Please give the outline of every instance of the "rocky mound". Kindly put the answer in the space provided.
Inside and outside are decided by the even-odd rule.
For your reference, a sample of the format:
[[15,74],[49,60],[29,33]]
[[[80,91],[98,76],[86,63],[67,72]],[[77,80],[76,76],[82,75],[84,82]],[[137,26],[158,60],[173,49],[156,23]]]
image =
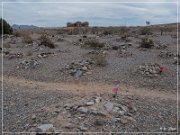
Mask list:
[[139,66],[137,70],[139,74],[140,73],[141,75],[148,76],[158,76],[160,72],[160,65],[156,63],[146,63],[144,64]]

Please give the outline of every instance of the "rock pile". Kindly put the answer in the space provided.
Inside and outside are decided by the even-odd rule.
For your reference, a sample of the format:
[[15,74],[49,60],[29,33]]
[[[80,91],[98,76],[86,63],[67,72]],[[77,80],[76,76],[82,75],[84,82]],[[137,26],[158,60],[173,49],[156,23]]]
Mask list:
[[159,55],[159,56],[163,58],[167,58],[174,57],[174,54],[172,52],[166,51],[161,51]]
[[159,49],[163,49],[167,48],[167,45],[164,44],[160,42],[157,42],[155,45],[156,48]]
[[32,59],[30,60],[23,60],[22,63],[21,61],[17,67],[17,69],[25,69],[34,68],[38,66],[39,64],[37,60]]
[[132,52],[128,52],[127,50],[130,45],[131,47],[131,44],[123,44],[120,46],[119,47],[117,54],[118,57],[127,57],[132,56]]
[[147,64],[140,65],[138,68],[138,73],[139,73],[146,76],[158,76],[158,75],[160,71],[160,65],[156,63],[145,63]]
[[[65,105],[64,108],[72,113],[77,115],[80,114],[85,114],[85,117],[87,114],[95,116],[99,116],[98,118],[102,117],[105,119],[107,118],[108,120],[109,116],[110,116],[114,118],[113,121],[115,120],[116,122],[118,121],[124,124],[125,124],[129,122],[135,122],[135,120],[133,117],[133,116],[137,111],[137,109],[133,106],[127,106],[123,104],[117,103],[114,101],[108,101],[98,96],[94,96],[96,97],[91,97],[88,99],[84,99],[81,101],[80,101],[78,105],[75,102],[74,104],[76,105]],[[97,120],[96,123],[98,125],[103,125],[104,122]]]
[[78,78],[86,74],[92,74],[92,67],[94,64],[94,62],[90,60],[81,60],[83,61],[74,62],[69,65],[66,65],[65,70],[66,71],[73,76],[77,78]]
[[6,52],[4,56],[8,58],[9,59],[18,58],[22,58],[23,57],[23,53],[7,53],[6,55]]

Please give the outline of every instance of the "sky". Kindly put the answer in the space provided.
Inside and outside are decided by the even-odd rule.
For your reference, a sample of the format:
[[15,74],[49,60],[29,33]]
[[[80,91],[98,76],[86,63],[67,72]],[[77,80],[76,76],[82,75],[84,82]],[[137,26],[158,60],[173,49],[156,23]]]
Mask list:
[[[16,0],[0,0],[3,1],[3,7],[1,3],[1,16],[11,24],[16,24],[23,25],[21,24],[31,25],[35,25],[41,27],[59,27],[66,26],[67,21],[68,22],[85,21],[89,21],[90,26],[138,26],[145,25],[145,21],[149,21],[153,24],[173,23],[177,22],[177,16],[179,16],[179,12],[177,15],[177,0],[117,0],[59,0]],[[178,4],[178,8],[180,7]]]

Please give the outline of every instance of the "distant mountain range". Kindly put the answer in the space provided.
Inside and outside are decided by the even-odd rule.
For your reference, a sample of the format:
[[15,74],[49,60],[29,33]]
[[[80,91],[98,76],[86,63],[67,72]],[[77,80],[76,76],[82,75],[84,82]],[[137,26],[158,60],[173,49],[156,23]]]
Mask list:
[[12,27],[14,29],[26,29],[39,28],[37,26],[31,25],[21,25],[13,24]]

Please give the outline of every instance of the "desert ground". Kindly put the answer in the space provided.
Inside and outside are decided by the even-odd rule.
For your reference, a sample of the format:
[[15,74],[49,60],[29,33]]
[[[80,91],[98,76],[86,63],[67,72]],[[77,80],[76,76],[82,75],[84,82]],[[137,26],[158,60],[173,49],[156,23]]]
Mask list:
[[[165,135],[177,134],[179,120],[177,118],[177,93],[177,68],[179,64],[177,52],[177,42],[178,40],[176,24],[168,24],[166,25],[156,25],[148,26],[152,33],[150,34],[141,34],[141,30],[145,27],[127,27],[125,32],[121,27],[97,28],[93,31],[91,27],[86,33],[70,33],[64,28],[40,28],[25,30],[16,30],[13,35],[3,35],[3,47],[1,54],[3,69],[3,131],[7,135],[13,134],[16,132],[25,132],[33,132],[31,134],[40,134],[43,130],[46,132],[56,132],[54,134],[61,134],[65,135],[69,133],[76,135],[85,134],[110,134],[119,135],[126,131],[129,134],[136,131],[138,135],[144,134],[139,132],[150,132],[158,134],[161,132]],[[151,47],[143,47],[142,40],[146,38],[149,44],[149,39],[153,42]],[[117,97],[113,98],[113,93],[112,89],[116,86],[120,88],[117,94]],[[51,40],[42,44],[42,35]],[[159,28],[169,28],[161,33]],[[51,46],[45,45],[48,42]],[[162,67],[162,73],[159,72]]]

